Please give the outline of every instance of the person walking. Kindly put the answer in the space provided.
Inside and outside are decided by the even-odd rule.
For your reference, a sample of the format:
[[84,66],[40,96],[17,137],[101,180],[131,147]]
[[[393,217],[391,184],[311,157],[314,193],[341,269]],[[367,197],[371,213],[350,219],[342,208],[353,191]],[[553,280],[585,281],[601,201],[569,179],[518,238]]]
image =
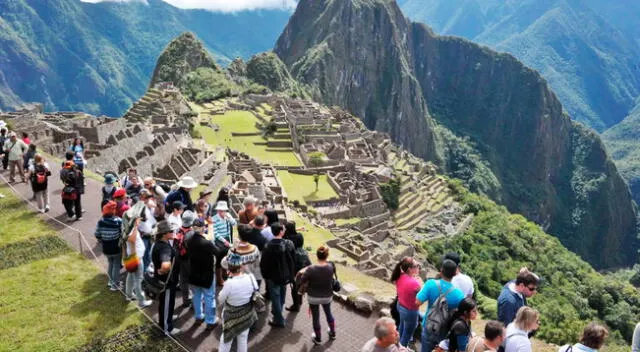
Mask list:
[[392,318],[386,317],[382,317],[376,321],[374,329],[374,338],[366,342],[360,352],[409,352],[406,348],[399,345],[399,334],[396,328],[395,322]]
[[134,177],[130,177],[130,182],[125,189],[127,194],[127,196],[130,200],[131,204],[132,205],[136,204],[140,199],[140,193],[143,189],[143,187],[138,177],[136,176],[132,176]]
[[218,297],[219,303],[223,306],[222,319],[222,334],[220,338],[219,352],[230,352],[234,339],[236,342],[236,352],[247,352],[248,348],[248,337],[250,328],[256,323],[258,317],[252,299],[253,295],[258,289],[257,283],[253,275],[246,273],[243,267],[241,256],[234,253],[230,253],[227,259],[229,274],[229,278],[220,292]]
[[333,297],[333,284],[336,273],[336,268],[334,264],[328,261],[329,252],[329,248],[323,245],[316,250],[317,263],[302,269],[301,287],[306,289],[307,299],[312,315],[312,324],[313,328],[312,341],[316,345],[322,343],[321,334],[320,314],[319,307],[321,305],[325,314],[328,326],[328,335],[330,340],[336,340],[335,320],[331,311],[331,304]]
[[[590,322],[584,329],[580,342],[573,345],[565,345],[559,348],[558,352],[597,352],[604,344],[609,334],[609,333],[606,327],[595,322]],[[637,351],[632,344],[632,352]]]
[[186,234],[185,243],[188,253],[188,258],[190,269],[188,279],[192,289],[192,299],[196,321],[200,323],[205,322],[207,331],[213,330],[218,324],[216,313],[215,290],[214,273],[215,265],[214,261],[215,255],[215,251],[213,243],[204,237],[204,223],[199,219],[195,218],[195,213],[186,210],[184,222],[188,225],[192,218],[193,226],[192,230]]
[[524,306],[518,310],[514,321],[508,325],[506,333],[505,348],[505,352],[532,352],[531,342],[529,338],[529,333],[538,329],[539,325],[539,313],[535,309]]
[[420,266],[413,257],[404,257],[395,267],[391,276],[391,282],[395,284],[398,300],[397,307],[399,315],[399,325],[398,330],[400,334],[400,345],[407,347],[411,341],[419,321],[419,307],[416,303],[416,295],[420,290],[422,283],[419,278]]
[[82,215],[83,211],[81,201],[82,194],[84,193],[84,178],[82,173],[77,169],[72,161],[65,161],[64,166],[60,173],[60,176],[64,186],[62,190],[62,202],[67,213],[68,221],[73,221],[75,215],[75,220],[82,220]]
[[457,310],[453,314],[450,325],[448,329],[449,351],[452,352],[465,352],[470,339],[472,338],[471,322],[476,319],[478,314],[476,302],[470,297],[467,297],[459,303]]
[[486,323],[484,331],[484,336],[479,336],[473,337],[467,345],[466,352],[496,352],[503,343],[505,339],[505,327],[501,322],[492,320]]
[[527,305],[527,299],[533,296],[537,291],[537,287],[539,283],[539,277],[535,274],[531,272],[525,267],[520,270],[516,279],[508,282],[504,286],[497,300],[497,311],[498,319],[507,327],[515,318],[517,313],[520,308]]
[[221,267],[222,260],[227,254],[229,250],[233,245],[232,231],[232,227],[237,224],[236,220],[228,213],[229,209],[227,203],[223,201],[219,201],[216,205],[216,215],[214,215],[212,219],[213,223],[214,240],[218,249],[216,260],[216,280],[218,286],[224,286],[224,274],[222,266]]
[[49,202],[48,179],[51,174],[49,167],[42,155],[36,154],[34,158],[34,163],[28,168],[28,178],[31,183],[32,190],[34,193],[38,208],[40,212],[44,213],[50,210]]
[[211,191],[203,191],[199,193],[199,198],[195,206],[195,212],[197,215],[203,222],[212,221],[212,216],[214,215],[213,206],[209,201],[209,198],[212,193]]
[[292,282],[294,278],[294,259],[295,247],[291,241],[283,239],[284,234],[284,230],[281,224],[277,223],[272,223],[271,229],[275,236],[272,240],[267,243],[263,251],[260,266],[261,272],[267,284],[267,288],[271,302],[271,310],[273,317],[268,323],[271,327],[281,328],[285,326],[286,322],[282,314],[282,309],[285,303],[286,291],[286,285]]
[[109,278],[108,285],[111,291],[117,291],[120,287],[120,280],[119,275],[121,267],[121,261],[122,257],[121,250],[119,243],[121,236],[122,219],[116,216],[116,203],[110,200],[103,208],[102,213],[102,217],[98,222],[95,232],[95,236],[102,246],[102,250],[108,260],[108,269],[107,273]]
[[[166,217],[166,219],[171,225],[175,229],[176,233],[182,226],[182,215],[186,207],[183,203],[179,201],[175,201],[169,206],[171,207],[169,216]],[[189,211],[192,213],[194,212]]]
[[80,138],[75,138],[70,148],[70,151],[72,151],[74,155],[73,161],[81,171],[83,171],[85,166],[86,166],[86,162],[84,158],[85,147],[84,146],[83,140]]
[[5,170],[8,168],[8,153],[5,153],[5,147],[4,149],[5,142],[9,140],[10,139],[8,130],[6,127],[6,123],[2,120],[0,120],[0,157],[2,161],[2,169]]
[[[144,270],[141,259],[144,255],[145,247],[139,232],[138,227],[141,218],[138,216],[126,243],[126,256],[129,257],[135,255],[135,262],[136,260],[135,270],[130,270],[130,268],[126,267],[127,271],[125,286],[125,295],[129,301],[137,300],[139,308],[145,308],[151,306],[153,302],[152,300],[146,300],[142,289],[142,285]],[[127,263],[126,259],[125,257],[125,266],[132,265],[132,263]]]
[[154,277],[165,284],[164,288],[160,293],[158,298],[159,302],[158,306],[159,312],[159,324],[166,335],[174,335],[179,334],[181,330],[173,326],[173,315],[175,304],[175,294],[176,280],[172,268],[175,264],[176,253],[169,241],[174,239],[174,231],[171,226],[167,221],[160,221],[157,226],[156,240],[151,254],[154,270]]
[[23,155],[27,150],[27,146],[22,140],[18,139],[15,132],[9,132],[9,139],[5,141],[3,148],[4,153],[7,155],[8,164],[10,171],[9,182],[14,183],[15,179],[16,169],[23,182],[26,182],[26,179],[23,168]]
[[194,235],[194,221],[197,219],[196,214],[191,211],[180,212],[182,216],[179,224],[172,223],[171,219],[166,219],[174,229],[176,225],[178,227],[173,244],[176,250],[177,256],[176,264],[177,263],[176,269],[179,273],[179,284],[182,295],[183,302],[182,307],[185,308],[191,306],[191,293],[189,287],[190,265],[189,252],[186,243],[188,238]]
[[37,152],[36,150],[37,148],[35,144],[29,144],[27,150],[27,151],[23,156],[23,169],[26,173],[29,168],[29,167],[34,161],[35,156]]

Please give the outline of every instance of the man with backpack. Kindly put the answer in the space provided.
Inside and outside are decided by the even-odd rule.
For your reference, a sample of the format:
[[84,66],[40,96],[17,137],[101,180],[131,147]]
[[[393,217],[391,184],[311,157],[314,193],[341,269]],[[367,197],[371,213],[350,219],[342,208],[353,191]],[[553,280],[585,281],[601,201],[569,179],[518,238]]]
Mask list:
[[84,177],[82,173],[75,165],[73,161],[68,160],[64,162],[64,166],[60,173],[60,178],[64,185],[62,192],[62,202],[65,208],[68,217],[68,221],[73,221],[75,215],[75,220],[82,220],[82,214],[83,212],[81,202],[81,197],[84,192]]
[[186,243],[191,236],[193,236],[193,231],[192,227],[196,218],[196,214],[188,210],[182,213],[181,222],[181,226],[177,229],[173,244],[176,250],[177,256],[177,269],[179,272],[179,283],[182,294],[183,303],[181,307],[185,308],[191,305],[190,291],[189,288],[190,263]]
[[451,311],[457,308],[459,303],[465,298],[464,292],[454,287],[451,282],[452,278],[456,275],[457,267],[456,263],[449,259],[445,259],[442,264],[440,273],[441,279],[429,279],[416,296],[416,305],[420,306],[427,301],[428,307],[424,318],[422,322],[421,349],[422,352],[431,352],[438,344],[442,340],[446,337],[447,329],[446,325],[451,316]]

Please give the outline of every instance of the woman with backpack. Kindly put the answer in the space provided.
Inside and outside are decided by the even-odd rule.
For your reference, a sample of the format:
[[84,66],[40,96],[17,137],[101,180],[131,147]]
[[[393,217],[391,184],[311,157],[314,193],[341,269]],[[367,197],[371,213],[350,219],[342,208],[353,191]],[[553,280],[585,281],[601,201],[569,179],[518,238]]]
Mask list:
[[404,257],[395,267],[391,276],[391,282],[396,285],[397,299],[397,308],[399,315],[399,324],[398,331],[400,335],[400,345],[407,348],[413,336],[419,320],[419,306],[416,305],[416,296],[423,284],[419,278],[420,266],[413,257]]
[[528,336],[530,332],[538,329],[539,325],[539,313],[534,309],[523,305],[517,312],[515,320],[508,325],[506,334],[505,347],[505,352],[532,352],[531,342]]
[[42,214],[50,210],[48,188],[48,179],[51,174],[49,167],[44,158],[39,154],[35,154],[33,164],[29,166],[28,173],[28,179],[30,180],[32,189],[37,203],[38,209]]
[[321,337],[320,312],[318,308],[322,305],[329,326],[328,333],[330,340],[335,340],[336,336],[335,325],[335,320],[331,311],[331,304],[333,296],[334,279],[336,277],[336,269],[334,264],[327,261],[329,254],[329,248],[323,245],[316,250],[317,263],[302,269],[301,288],[302,293],[307,293],[307,299],[312,315],[312,323],[313,327],[312,342],[317,345],[322,342]]
[[478,314],[476,302],[472,298],[468,297],[461,301],[457,309],[452,316],[448,328],[449,352],[465,352],[469,341],[472,336],[471,321],[476,319]]

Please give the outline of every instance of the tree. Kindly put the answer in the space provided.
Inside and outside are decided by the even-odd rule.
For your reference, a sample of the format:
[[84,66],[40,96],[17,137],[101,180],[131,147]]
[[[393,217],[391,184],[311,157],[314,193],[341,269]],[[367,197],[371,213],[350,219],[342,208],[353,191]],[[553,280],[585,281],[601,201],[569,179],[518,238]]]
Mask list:
[[316,169],[314,177],[314,181],[316,186],[316,192],[318,191],[319,185],[319,176],[320,178],[319,172],[317,168],[323,165],[325,160],[326,156],[324,153],[320,152],[313,152],[308,154],[308,164],[312,167]]

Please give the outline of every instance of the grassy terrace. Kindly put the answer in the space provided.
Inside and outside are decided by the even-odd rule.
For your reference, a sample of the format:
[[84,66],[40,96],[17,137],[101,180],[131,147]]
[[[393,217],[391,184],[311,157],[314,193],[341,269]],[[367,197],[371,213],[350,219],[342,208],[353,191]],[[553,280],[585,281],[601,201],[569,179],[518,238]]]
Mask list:
[[290,201],[298,200],[302,204],[306,204],[307,201],[311,201],[326,200],[334,197],[338,197],[338,195],[328,182],[326,175],[320,175],[318,191],[316,191],[313,175],[304,175],[294,174],[287,171],[278,171],[278,175],[286,191]]

